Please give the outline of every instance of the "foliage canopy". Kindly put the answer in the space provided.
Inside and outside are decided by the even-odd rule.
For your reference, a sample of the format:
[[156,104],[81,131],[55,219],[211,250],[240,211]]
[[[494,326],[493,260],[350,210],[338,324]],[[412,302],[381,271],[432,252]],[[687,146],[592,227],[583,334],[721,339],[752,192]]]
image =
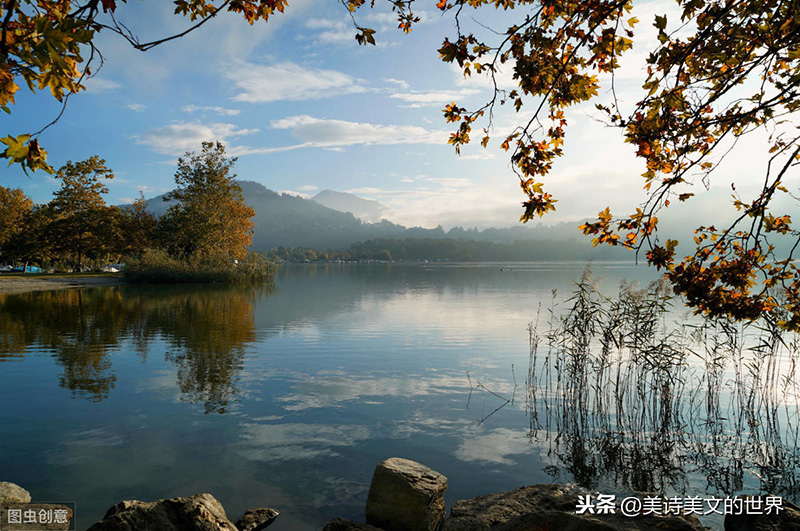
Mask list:
[[94,156],[89,159],[75,163],[68,161],[55,175],[63,184],[55,193],[54,199],[48,206],[50,213],[50,221],[48,229],[55,249],[62,252],[76,257],[79,268],[83,266],[82,258],[89,252],[95,255],[111,253],[113,242],[119,240],[117,217],[117,209],[106,205],[103,195],[108,193],[108,187],[100,180],[113,178],[112,170],[106,167],[104,159]]
[[[639,102],[625,110],[616,98],[613,75],[623,54],[632,48],[638,19],[630,15],[634,1],[504,0],[441,1],[437,7],[458,17],[464,8],[491,5],[505,9],[525,9],[524,17],[489,45],[459,30],[455,41],[446,40],[439,51],[443,61],[457,63],[465,75],[488,71],[494,80],[502,64],[510,63],[518,89],[504,92],[495,83],[494,98],[478,109],[466,110],[453,103],[444,109],[445,119],[459,124],[449,141],[457,150],[468,142],[476,120],[488,120],[481,143],[487,145],[496,104],[511,103],[517,112],[533,104],[533,114],[502,140],[527,198],[521,220],[525,222],[555,209],[555,200],[538,180],[551,172],[555,160],[563,154],[567,108],[597,99],[602,75],[611,75],[611,100],[595,104],[607,116],[607,125],[620,129],[625,140],[637,147],[636,155],[644,161],[644,186],[649,199],[627,217],[615,218],[607,207],[595,221],[581,225],[583,233],[594,236],[593,242],[646,251],[647,262],[664,269],[673,286],[698,312],[750,320],[766,314],[788,329],[800,330],[800,275],[793,260],[800,236],[787,212],[774,210],[778,194],[796,201],[784,183],[800,159],[800,138],[792,119],[800,104],[800,8],[799,2],[774,0],[768,2],[679,0],[680,20],[669,30],[667,16],[654,16],[659,43],[648,55]],[[770,134],[769,152],[759,193],[750,199],[733,194],[738,216],[728,227],[701,226],[696,229],[694,253],[680,260],[676,255],[677,239],[658,240],[658,213],[672,202],[692,199],[691,184],[707,184],[710,173],[743,136],[761,130]],[[788,252],[776,252],[776,241],[787,241]]]
[[[444,109],[444,118],[457,126],[449,141],[458,151],[482,124],[481,143],[485,148],[493,136],[492,120],[496,105],[509,104],[521,117],[515,130],[499,139],[519,177],[525,199],[522,222],[554,210],[556,201],[541,182],[564,152],[568,109],[600,98],[601,77],[612,77],[611,95],[595,104],[643,160],[646,202],[627,216],[616,217],[606,208],[597,219],[580,227],[597,244],[618,245],[645,252],[649,263],[665,270],[674,287],[701,313],[747,319],[772,315],[786,328],[800,330],[800,274],[793,260],[800,238],[789,213],[775,207],[779,196],[795,201],[786,183],[800,158],[800,139],[793,119],[800,103],[800,2],[792,0],[733,1],[677,0],[679,21],[655,15],[657,42],[647,58],[640,97],[631,110],[620,105],[613,90],[613,75],[641,32],[632,13],[635,0],[439,0],[435,7],[454,16],[456,31],[438,50],[443,61],[456,64],[465,75],[487,73],[495,81],[501,66],[512,70],[517,87],[508,91],[496,85],[491,99],[478,109],[466,109],[453,102]],[[251,23],[283,11],[287,0],[227,0],[215,5],[206,0],[174,0],[176,14],[188,17],[195,24],[183,33],[144,44],[113,17],[119,4],[114,0],[7,0],[0,8],[0,106],[9,113],[20,80],[34,90],[48,89],[59,102],[81,89],[97,51],[92,44],[98,30],[113,31],[143,51],[192,31],[224,10],[240,14]],[[683,258],[676,256],[677,240],[658,238],[658,213],[672,202],[692,200],[691,184],[706,184],[724,154],[745,136],[757,131],[764,131],[771,137],[759,191],[754,197],[733,196],[739,216],[728,227],[699,226],[696,233],[693,253]],[[487,42],[462,30],[459,21],[466,11],[492,8],[520,12],[516,22]],[[1,155],[27,169],[52,171],[34,133],[3,138],[6,149]],[[398,17],[399,26],[406,34],[419,19],[413,14],[413,0],[388,0]],[[356,24],[356,40],[361,44],[375,44],[375,31]],[[339,0],[351,13],[366,5],[366,0]],[[776,250],[776,240],[789,241],[785,252]]]
[[202,153],[186,153],[185,157],[179,159],[175,179],[177,188],[163,197],[167,201],[174,201],[159,222],[163,239],[170,254],[182,258],[197,257],[230,261],[244,259],[251,244],[254,210],[245,204],[241,188],[235,180],[236,176],[230,172],[237,158],[225,158],[225,147],[221,143],[202,142]]

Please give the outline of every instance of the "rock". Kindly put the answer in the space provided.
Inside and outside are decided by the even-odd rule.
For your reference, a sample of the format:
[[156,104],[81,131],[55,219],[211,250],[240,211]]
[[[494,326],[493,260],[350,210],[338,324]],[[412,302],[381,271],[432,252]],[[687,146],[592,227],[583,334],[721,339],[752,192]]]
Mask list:
[[341,518],[335,518],[326,524],[322,531],[384,531],[371,525]]
[[368,524],[390,531],[434,531],[445,515],[445,505],[443,494],[447,487],[446,477],[417,462],[400,458],[390,458],[378,464],[374,472],[366,504],[366,520]]
[[451,510],[451,514],[444,522],[443,531],[531,531],[542,529],[553,531],[648,531],[656,530],[675,531],[699,531],[705,529],[694,516],[643,516],[632,518],[618,513],[605,515],[575,514],[576,507],[579,495],[592,494],[588,490],[572,485],[561,485],[546,484],[531,486],[457,502]]
[[[781,504],[782,510],[774,514],[743,514],[739,515],[729,514],[725,516],[724,523],[724,531],[800,531],[800,507],[792,503],[785,499],[782,499]],[[762,503],[761,507],[765,507],[765,496],[760,496],[755,498],[761,498]],[[753,496],[739,497],[745,499],[753,499]]]
[[236,522],[235,527],[240,531],[259,531],[272,524],[279,514],[279,511],[271,508],[259,508],[246,511],[244,515]]
[[0,482],[0,503],[10,504],[19,503],[27,503],[31,502],[31,497],[29,492],[16,484],[8,482]]
[[120,502],[109,509],[103,520],[92,525],[88,531],[138,531],[148,529],[163,531],[237,531],[236,527],[229,521],[221,504],[210,494],[205,493],[189,497],[183,497],[147,502],[132,500]]

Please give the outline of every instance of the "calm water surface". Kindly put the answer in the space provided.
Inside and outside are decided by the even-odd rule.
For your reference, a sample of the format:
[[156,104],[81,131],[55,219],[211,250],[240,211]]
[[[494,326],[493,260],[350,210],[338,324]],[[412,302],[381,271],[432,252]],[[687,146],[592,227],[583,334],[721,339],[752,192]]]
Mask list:
[[[149,500],[211,491],[223,504],[232,520],[251,507],[270,506],[283,512],[271,530],[318,529],[335,515],[361,520],[373,466],[390,455],[421,461],[449,478],[447,502],[534,483],[573,480],[573,468],[550,453],[550,444],[530,436],[530,421],[524,398],[524,380],[529,358],[528,326],[540,304],[549,308],[554,288],[565,297],[581,274],[583,263],[531,265],[507,264],[323,265],[285,266],[272,290],[215,287],[105,288],[0,296],[0,479],[21,484],[38,500],[77,501],[78,529],[85,529],[121,499]],[[592,267],[611,293],[623,277],[648,282],[657,272],[629,265],[599,264]],[[688,482],[690,494],[716,492],[701,473]],[[616,489],[597,471],[596,486]]]

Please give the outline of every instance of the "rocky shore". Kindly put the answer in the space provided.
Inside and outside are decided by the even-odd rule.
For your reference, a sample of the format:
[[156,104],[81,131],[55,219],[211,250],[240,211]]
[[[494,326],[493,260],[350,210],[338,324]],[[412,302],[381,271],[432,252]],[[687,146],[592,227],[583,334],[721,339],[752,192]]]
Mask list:
[[[366,523],[336,518],[326,524],[321,531],[643,531],[708,531],[693,514],[680,514],[625,516],[619,512],[598,514],[588,511],[579,514],[576,510],[579,498],[597,494],[575,485],[540,484],[455,502],[448,517],[445,513],[444,493],[447,487],[447,478],[422,464],[402,458],[390,458],[380,463],[375,469],[365,509]],[[120,502],[109,509],[103,519],[89,527],[88,531],[259,531],[266,528],[279,517],[279,511],[271,508],[257,508],[249,510],[234,523],[229,520],[222,505],[209,493],[192,496],[145,502],[132,500]],[[800,531],[800,507],[782,499],[781,509],[770,514],[727,514],[724,523],[724,531]],[[31,503],[30,494],[19,486],[0,481],[0,517],[5,525],[9,508]],[[64,524],[41,529],[69,529]],[[13,531],[16,527],[1,527]]]

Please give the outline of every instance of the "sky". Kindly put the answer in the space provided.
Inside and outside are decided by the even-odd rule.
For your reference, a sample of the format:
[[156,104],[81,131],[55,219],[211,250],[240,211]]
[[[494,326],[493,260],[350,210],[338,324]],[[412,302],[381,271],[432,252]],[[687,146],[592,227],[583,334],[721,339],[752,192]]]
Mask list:
[[[114,172],[107,201],[113,204],[129,203],[142,193],[148,198],[173,189],[177,158],[188,151],[200,151],[202,141],[220,140],[238,160],[234,169],[240,179],[258,182],[271,189],[310,197],[324,189],[348,192],[388,205],[390,220],[409,226],[507,227],[518,223],[524,197],[501,144],[504,134],[530,116],[531,99],[519,115],[506,107],[497,108],[492,140],[486,149],[479,147],[480,127],[459,157],[446,140],[454,128],[442,118],[442,108],[451,101],[472,109],[491,99],[489,79],[483,76],[464,77],[454,66],[442,62],[437,51],[445,37],[456,37],[452,14],[442,15],[430,1],[414,8],[421,20],[408,35],[397,29],[396,16],[380,1],[355,12],[358,24],[376,29],[377,46],[358,46],[348,11],[332,0],[290,0],[287,11],[250,26],[238,14],[224,13],[192,33],[143,53],[135,50],[118,35],[102,31],[97,40],[104,63],[86,83],[87,90],[72,97],[61,119],[38,138],[53,167],[99,155]],[[555,211],[536,223],[549,224],[592,217],[607,205],[620,214],[631,213],[644,199],[641,161],[634,158],[635,147],[624,143],[620,131],[601,124],[592,105],[568,110],[567,153],[543,182],[558,201]],[[763,139],[755,138],[736,148],[729,157],[726,173],[690,205],[670,209],[680,218],[728,212],[731,180],[741,192],[763,180]],[[654,44],[653,15],[666,14],[676,21],[676,2],[660,0],[642,3],[634,13],[639,19],[635,49],[625,58],[615,80],[619,98],[628,106],[638,100],[645,57]],[[188,21],[172,13],[172,2],[131,0],[118,4],[117,17],[144,42],[181,32]],[[19,90],[11,115],[0,118],[3,135],[36,132],[57,117],[61,106],[48,94]],[[40,171],[27,176],[15,167],[0,169],[0,184],[21,188],[37,202],[49,202],[59,182]],[[492,39],[524,13],[487,10],[466,10],[461,20],[462,30]],[[501,88],[514,85],[508,69],[499,76]],[[610,101],[608,78],[599,101]]]

